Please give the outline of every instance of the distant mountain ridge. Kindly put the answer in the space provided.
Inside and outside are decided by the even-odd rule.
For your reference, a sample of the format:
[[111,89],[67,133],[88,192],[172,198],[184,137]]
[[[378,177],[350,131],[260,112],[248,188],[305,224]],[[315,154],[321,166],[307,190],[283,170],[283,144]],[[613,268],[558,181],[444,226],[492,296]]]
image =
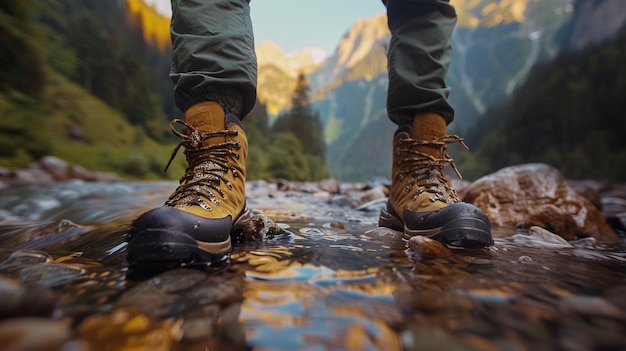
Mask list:
[[[485,1],[456,1],[460,22],[452,38],[453,60],[446,82],[452,87],[451,101],[457,112],[457,118],[451,128],[461,132],[474,124],[489,106],[503,102],[525,76],[535,63],[553,57],[561,48],[557,32],[570,18],[573,11],[572,0],[557,0],[545,1],[521,0],[501,2]],[[390,165],[390,149],[391,139],[394,127],[387,120],[385,107],[387,79],[386,70],[387,61],[386,52],[390,38],[385,15],[381,15],[357,22],[341,40],[334,55],[309,76],[312,83],[314,103],[325,123],[328,146],[327,160],[332,174],[340,179],[351,180],[364,180],[373,176],[387,176]],[[384,148],[376,160],[371,156],[356,155],[357,149],[353,145],[367,145],[367,140]],[[365,171],[372,164],[377,164],[376,168]],[[369,124],[378,126],[368,129]]]
[[323,61],[323,53],[317,49],[311,48],[306,48],[296,53],[290,54],[286,54],[276,43],[269,41],[265,41],[255,47],[259,75],[257,83],[259,87],[258,95],[260,101],[266,104],[268,111],[271,115],[276,115],[282,110],[286,108],[290,102],[291,96],[296,86],[296,79],[299,73],[309,74],[317,69]]
[[[609,38],[624,21],[623,0],[458,0],[454,2],[460,20],[452,38],[454,56],[447,80],[452,89],[451,100],[457,111],[457,118],[451,126],[451,132],[463,132],[471,128],[491,106],[502,104],[525,80],[530,69],[538,63],[549,60],[565,49],[581,47]],[[386,118],[385,104],[387,83],[386,68],[386,53],[390,37],[384,13],[355,22],[338,42],[335,52],[321,62],[314,50],[285,54],[280,47],[270,43],[262,43],[256,48],[258,60],[258,96],[274,116],[289,107],[297,73],[301,71],[306,74],[312,88],[311,97],[315,108],[323,119],[327,144],[327,161],[333,176],[341,180],[366,180],[376,176],[388,176],[391,139],[394,127]],[[148,26],[150,7],[135,6],[142,0],[123,0],[135,4],[127,6],[133,22]],[[151,38],[150,31],[144,30],[144,37]],[[163,38],[163,35],[152,34],[152,38]],[[592,24],[599,22],[604,24],[598,28]],[[143,9],[133,13],[133,6]]]

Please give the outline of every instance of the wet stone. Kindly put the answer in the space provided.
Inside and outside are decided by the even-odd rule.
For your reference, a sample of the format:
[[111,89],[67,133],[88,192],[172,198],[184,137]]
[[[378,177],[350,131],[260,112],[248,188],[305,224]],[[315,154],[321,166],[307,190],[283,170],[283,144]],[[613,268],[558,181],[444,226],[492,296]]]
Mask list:
[[34,250],[44,249],[52,244],[70,240],[78,236],[88,230],[89,228],[78,225],[66,219],[62,219],[51,223],[32,225],[23,225],[18,227],[22,230],[9,231],[5,233],[2,239],[2,243],[5,248],[16,248]]
[[544,164],[526,164],[505,168],[477,180],[466,191],[463,200],[472,203],[483,210],[487,214],[494,225],[505,226],[514,226],[521,223],[526,229],[537,225],[555,233],[568,240],[591,236],[603,242],[610,243],[618,243],[617,237],[597,208],[587,199],[570,188],[561,174],[554,168]]
[[47,316],[51,315],[55,304],[56,294],[51,290],[38,286],[21,282],[19,280],[7,278],[0,275],[0,319],[5,318],[23,316]]
[[332,197],[329,201],[330,204],[333,205],[340,207],[344,207],[351,208],[357,207],[358,203],[356,200],[346,195],[342,194],[338,195],[336,195]]
[[4,321],[0,321],[0,346],[3,350],[20,351],[33,351],[56,350],[62,349],[63,344],[70,339],[72,332],[68,325],[64,322],[34,317],[23,317]]
[[319,189],[326,192],[330,194],[339,194],[341,191],[341,186],[339,182],[334,179],[327,179],[319,182],[318,185]]
[[277,225],[272,219],[265,215],[262,214],[258,214],[253,216],[245,227],[243,231],[243,240],[259,241],[268,240],[273,238],[274,236],[279,235],[284,233],[284,229]]
[[409,239],[409,247],[413,252],[417,253],[426,258],[445,258],[450,256],[453,254],[444,245],[437,241],[423,236],[415,236]]
[[344,229],[346,228],[345,224],[341,222],[337,221],[333,221],[333,222],[323,224],[322,227],[325,228],[329,228]]
[[19,279],[26,282],[35,283],[41,286],[50,287],[59,286],[78,279],[85,273],[84,269],[72,265],[60,263],[46,263],[27,266],[22,269],[19,274]]
[[48,254],[42,251],[26,250],[18,250],[13,252],[4,260],[0,264],[0,271],[5,270],[12,268],[18,267],[22,267],[27,265],[34,264],[50,262],[53,258]]
[[543,228],[537,226],[533,226],[528,230],[528,234],[516,234],[511,237],[516,244],[533,247],[556,248],[573,248],[573,245],[561,237]]
[[175,269],[163,273],[153,277],[135,286],[124,293],[117,300],[115,305],[119,307],[133,306],[138,309],[150,314],[158,316],[170,314],[173,308],[178,309],[187,307],[187,305],[181,306],[174,305],[179,299],[180,295],[185,293],[189,289],[207,278],[206,273],[195,269]]
[[389,194],[389,190],[387,187],[381,186],[377,186],[362,193],[360,197],[360,202],[362,203],[366,203],[378,200],[380,200],[384,202]]

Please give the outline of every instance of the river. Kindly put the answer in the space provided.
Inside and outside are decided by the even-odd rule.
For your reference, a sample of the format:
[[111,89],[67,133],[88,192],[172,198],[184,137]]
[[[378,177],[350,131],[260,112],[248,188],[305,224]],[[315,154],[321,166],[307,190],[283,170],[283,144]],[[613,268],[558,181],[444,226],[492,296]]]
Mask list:
[[[8,296],[15,300],[12,315],[0,320],[0,343],[27,337],[14,331],[21,324],[21,332],[44,326],[53,334],[44,345],[53,349],[102,350],[106,349],[197,350],[626,350],[626,245],[599,245],[592,239],[582,239],[564,244],[527,236],[525,230],[508,227],[493,227],[495,246],[485,250],[453,250],[450,256],[441,257],[413,252],[397,232],[376,227],[381,201],[357,210],[328,202],[329,194],[321,191],[279,190],[273,182],[248,182],[249,206],[285,230],[282,234],[243,239],[235,245],[229,259],[214,267],[179,268],[162,272],[132,272],[125,261],[125,232],[129,222],[144,210],[161,205],[176,185],[171,182],[96,182],[70,181],[41,185],[6,184],[0,191],[0,275],[0,296],[7,295],[7,282],[17,282],[20,293]],[[47,295],[50,307],[35,308]],[[35,288],[39,297],[28,297]]]

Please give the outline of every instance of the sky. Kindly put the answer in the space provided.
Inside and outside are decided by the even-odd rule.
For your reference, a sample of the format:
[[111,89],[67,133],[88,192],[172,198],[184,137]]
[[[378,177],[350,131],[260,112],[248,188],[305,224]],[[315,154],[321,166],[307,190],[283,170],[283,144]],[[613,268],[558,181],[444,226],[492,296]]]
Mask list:
[[[319,48],[323,49],[326,55],[332,55],[340,39],[356,20],[386,12],[381,0],[252,0],[250,5],[256,45],[266,40],[272,41],[279,45],[285,53],[297,52],[307,47]],[[158,10],[167,15],[171,15],[170,0],[146,0],[146,2],[155,4]]]

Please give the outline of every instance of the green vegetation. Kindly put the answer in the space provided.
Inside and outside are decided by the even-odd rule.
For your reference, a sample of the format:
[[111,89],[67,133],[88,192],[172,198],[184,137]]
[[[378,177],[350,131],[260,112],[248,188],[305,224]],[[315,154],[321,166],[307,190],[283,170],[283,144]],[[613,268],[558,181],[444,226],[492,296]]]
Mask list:
[[624,97],[626,93],[626,70],[622,67],[626,59],[626,29],[619,38],[612,42],[574,52],[563,52],[553,60],[534,67],[527,78],[525,84],[515,91],[507,103],[488,111],[471,131],[465,135],[468,143],[476,152],[473,156],[459,155],[458,162],[463,174],[471,179],[509,165],[527,162],[545,162],[558,168],[569,178],[588,178],[612,181],[626,181],[626,146],[621,135],[626,129],[626,120],[624,116]]
[[[59,0],[55,1],[7,0],[0,7],[0,26],[2,47],[0,98],[0,166],[12,168],[23,167],[45,155],[54,155],[93,170],[114,172],[129,178],[164,178],[161,170],[175,141],[164,137],[168,124],[159,102],[158,92],[151,88],[151,73],[157,70],[156,66],[142,65],[133,50],[151,52],[146,44],[138,45],[137,34],[126,28],[126,35],[113,36],[105,24],[120,14],[117,5],[94,0],[88,1]],[[185,167],[179,162],[173,166],[179,175]],[[117,26],[119,31],[124,31],[125,26]],[[93,11],[100,11],[96,17]]]
[[318,113],[311,108],[308,95],[309,89],[308,84],[303,74],[300,75],[292,97],[292,109],[280,115],[270,130],[266,106],[257,102],[256,106],[244,122],[251,147],[247,166],[250,179],[269,178],[282,178],[290,180],[320,180],[328,177],[328,172],[325,165],[325,146],[323,132],[323,126]]
[[[24,167],[46,155],[53,155],[95,171],[113,172],[130,179],[179,178],[187,165],[183,157],[177,157],[166,174],[162,171],[177,141],[169,130],[169,119],[180,116],[171,96],[172,84],[168,77],[170,62],[170,50],[145,41],[139,19],[121,6],[124,2],[92,0],[5,0],[0,6],[0,117],[0,166],[10,168]],[[306,89],[296,91],[302,103],[283,117],[297,122],[279,131],[270,130],[266,107],[260,103],[245,121],[252,146],[248,164],[248,176],[253,179],[273,177],[302,180],[317,180],[328,176],[324,163],[324,144],[318,115],[311,112]],[[307,135],[302,128],[310,128]]]

